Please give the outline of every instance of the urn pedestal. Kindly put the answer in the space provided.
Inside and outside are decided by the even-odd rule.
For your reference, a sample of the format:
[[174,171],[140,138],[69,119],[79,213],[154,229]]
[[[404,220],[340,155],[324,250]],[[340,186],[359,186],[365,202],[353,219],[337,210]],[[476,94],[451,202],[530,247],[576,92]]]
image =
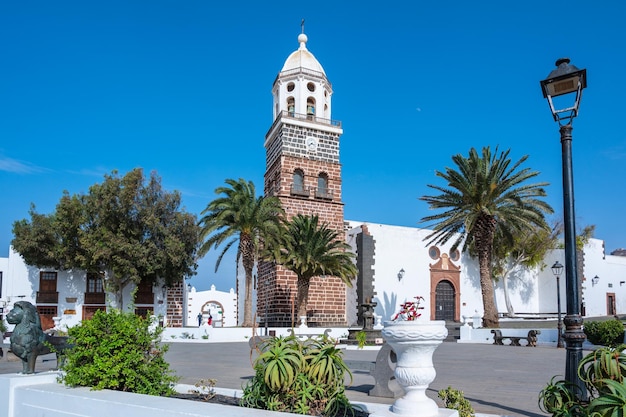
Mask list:
[[446,338],[448,332],[445,326],[445,321],[429,321],[420,319],[411,321],[386,322],[382,331],[383,337],[396,353],[397,361],[394,375],[397,381],[405,391],[405,395],[395,401],[390,409],[390,415],[422,417],[431,417],[438,416],[440,411],[436,402],[426,396],[426,391],[430,383],[435,379],[436,373],[432,360],[433,354],[438,345]]

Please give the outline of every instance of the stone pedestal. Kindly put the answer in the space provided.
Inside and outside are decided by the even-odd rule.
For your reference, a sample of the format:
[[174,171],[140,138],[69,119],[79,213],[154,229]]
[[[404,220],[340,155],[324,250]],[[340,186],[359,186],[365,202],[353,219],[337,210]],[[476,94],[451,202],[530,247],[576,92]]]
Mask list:
[[348,338],[345,343],[348,345],[358,345],[358,342],[356,338],[356,334],[362,331],[366,332],[366,345],[375,345],[377,341],[382,341],[382,336],[381,329],[365,329],[355,328],[353,329],[348,329]]

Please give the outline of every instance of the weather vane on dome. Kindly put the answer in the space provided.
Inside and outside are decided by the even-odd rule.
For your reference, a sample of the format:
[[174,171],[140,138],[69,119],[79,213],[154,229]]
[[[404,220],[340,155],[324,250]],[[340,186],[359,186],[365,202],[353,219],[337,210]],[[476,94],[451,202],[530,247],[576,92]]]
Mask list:
[[301,24],[301,30],[304,35],[304,27],[305,19],[302,19]]

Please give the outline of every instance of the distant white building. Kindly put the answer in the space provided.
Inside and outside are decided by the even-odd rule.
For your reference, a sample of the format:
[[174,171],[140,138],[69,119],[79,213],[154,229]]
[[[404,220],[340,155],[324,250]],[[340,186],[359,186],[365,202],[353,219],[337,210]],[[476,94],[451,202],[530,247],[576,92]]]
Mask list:
[[[59,271],[49,268],[42,269],[26,265],[21,256],[10,247],[8,257],[0,259],[0,315],[4,316],[12,307],[16,301],[28,301],[35,305],[41,318],[43,328],[48,329],[56,326],[61,329],[71,327],[92,316],[98,310],[106,310],[108,305],[114,305],[114,299],[105,292],[102,277],[79,270]],[[210,291],[196,292],[195,288],[180,283],[172,287],[142,283],[138,287],[133,301],[131,294],[136,286],[130,285],[124,289],[122,310],[131,311],[143,316],[155,316],[161,326],[181,327],[186,326],[197,326],[197,313],[213,314],[213,326],[236,326],[236,295],[233,289],[228,292],[216,291],[213,285]]]
[[230,292],[217,291],[215,285],[211,285],[210,291],[198,291],[192,286],[187,293],[187,303],[188,309],[186,326],[208,326],[208,320],[211,316],[211,327],[232,327],[237,326],[237,297],[235,291],[231,287]]

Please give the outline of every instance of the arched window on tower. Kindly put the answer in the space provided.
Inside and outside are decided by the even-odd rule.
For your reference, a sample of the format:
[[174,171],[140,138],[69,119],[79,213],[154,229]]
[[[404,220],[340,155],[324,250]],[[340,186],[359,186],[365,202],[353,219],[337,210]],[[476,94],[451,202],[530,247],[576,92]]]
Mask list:
[[332,192],[328,188],[328,175],[325,173],[319,173],[317,180],[317,186],[315,196],[316,198],[327,199],[332,199]]
[[293,177],[293,181],[291,187],[291,195],[309,196],[309,191],[304,185],[304,172],[299,168],[294,170]]
[[307,118],[312,120],[315,115],[315,100],[313,97],[309,97],[308,99],[307,97]]
[[294,97],[289,97],[287,100],[287,106],[289,115],[293,117],[294,115],[295,117],[295,101]]

